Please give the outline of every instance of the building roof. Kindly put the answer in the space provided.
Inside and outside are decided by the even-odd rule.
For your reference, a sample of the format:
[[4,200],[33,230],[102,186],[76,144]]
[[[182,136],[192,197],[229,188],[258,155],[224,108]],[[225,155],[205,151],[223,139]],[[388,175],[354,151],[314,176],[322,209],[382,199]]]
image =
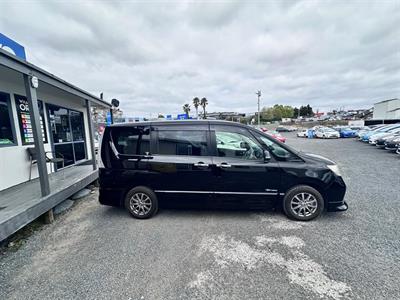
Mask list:
[[400,100],[397,98],[391,98],[393,99],[389,99],[374,103],[374,105],[379,104],[386,102],[394,101],[395,100]]
[[35,65],[17,57],[14,55],[4,50],[0,49],[0,64],[6,67],[21,73],[29,75],[36,76],[39,80],[75,95],[84,99],[86,99],[95,103],[102,106],[111,107],[111,104],[96,96],[64,80],[45,70],[40,68]]

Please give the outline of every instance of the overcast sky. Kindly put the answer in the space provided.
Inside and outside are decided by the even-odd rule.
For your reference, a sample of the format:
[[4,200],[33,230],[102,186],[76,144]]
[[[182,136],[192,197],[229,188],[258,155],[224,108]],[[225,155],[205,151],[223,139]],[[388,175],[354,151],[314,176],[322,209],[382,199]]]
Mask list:
[[343,106],[347,108],[368,108],[376,101],[400,96],[400,1],[361,1],[357,2],[341,1],[288,1],[252,2],[248,1],[192,2],[122,2],[68,1],[58,3],[13,0],[0,2],[0,31],[25,46],[29,61],[94,94],[104,93],[106,100],[116,98],[120,100],[121,106],[127,116],[154,116],[158,113],[181,113],[183,103],[190,103],[194,96],[205,97],[209,100],[208,111],[225,111],[254,112],[257,108],[256,90],[262,90],[262,107],[276,104],[299,105],[308,103],[322,111]]

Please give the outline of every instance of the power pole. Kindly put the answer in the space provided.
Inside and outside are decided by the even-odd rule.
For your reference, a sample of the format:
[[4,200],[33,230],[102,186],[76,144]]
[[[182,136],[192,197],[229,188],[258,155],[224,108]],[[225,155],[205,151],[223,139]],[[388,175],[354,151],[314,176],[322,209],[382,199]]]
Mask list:
[[261,92],[260,90],[256,92],[256,94],[258,98],[258,126],[260,126],[260,102]]

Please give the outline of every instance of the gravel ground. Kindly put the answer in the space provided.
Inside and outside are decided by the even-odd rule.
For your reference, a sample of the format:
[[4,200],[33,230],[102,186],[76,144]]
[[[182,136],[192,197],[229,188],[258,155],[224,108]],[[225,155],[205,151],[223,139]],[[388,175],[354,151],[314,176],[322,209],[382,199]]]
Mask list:
[[400,157],[353,140],[312,140],[296,138],[293,134],[287,134],[289,144],[299,149],[327,156],[339,163],[348,186],[346,198],[350,207],[346,213],[329,213],[314,221],[306,223],[288,221],[281,213],[268,212],[197,211],[193,210],[163,210],[154,218],[143,221],[133,219],[124,210],[99,205],[95,194],[80,202],[52,224],[33,234],[18,251],[5,253],[0,259],[0,299],[229,299],[400,299],[399,277],[400,273],[399,195],[400,183],[399,169]]

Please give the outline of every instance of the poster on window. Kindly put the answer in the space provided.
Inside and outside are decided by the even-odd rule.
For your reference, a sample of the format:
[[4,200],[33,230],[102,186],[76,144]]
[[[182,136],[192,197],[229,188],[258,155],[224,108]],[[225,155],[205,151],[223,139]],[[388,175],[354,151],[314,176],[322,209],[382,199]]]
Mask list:
[[[15,95],[16,106],[17,110],[18,120],[20,128],[20,132],[23,145],[27,145],[34,144],[34,140],[33,135],[31,119],[27,98],[25,96]],[[40,100],[38,100],[38,104],[40,119],[40,123],[42,131],[43,141],[45,143],[47,143],[46,126],[45,128],[44,115],[43,102]]]

